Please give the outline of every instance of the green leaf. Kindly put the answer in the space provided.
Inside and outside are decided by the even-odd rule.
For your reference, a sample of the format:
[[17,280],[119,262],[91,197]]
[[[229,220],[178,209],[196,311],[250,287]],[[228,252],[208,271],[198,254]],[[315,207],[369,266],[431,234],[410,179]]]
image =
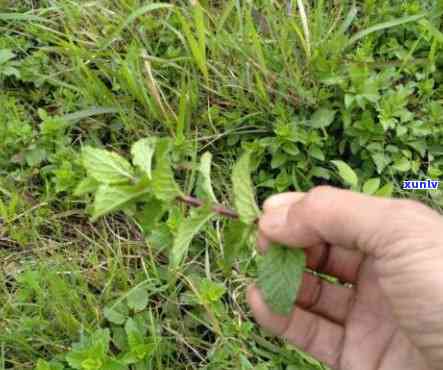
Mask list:
[[37,364],[35,370],[63,370],[64,368],[65,367],[61,364],[57,362],[52,362],[54,361],[48,362],[44,360],[40,359],[37,362]]
[[134,179],[133,169],[128,161],[116,153],[101,149],[86,147],[82,151],[82,162],[89,176],[101,183],[108,184],[120,184]]
[[122,209],[127,203],[136,199],[144,195],[149,192],[149,188],[140,188],[139,186],[127,185],[112,186],[108,185],[100,185],[95,195],[92,218],[93,223],[98,218],[115,211]]
[[134,288],[130,291],[127,297],[127,301],[128,307],[134,310],[135,311],[140,311],[145,309],[148,303],[149,298],[145,284]]
[[356,188],[358,184],[358,178],[356,174],[350,166],[344,162],[340,160],[332,160],[334,161],[330,161],[338,168],[339,174],[343,181],[354,188]]
[[383,172],[383,171],[391,161],[388,155],[386,154],[377,152],[372,154],[372,158],[377,169],[377,173],[380,174]]
[[293,249],[277,244],[273,244],[269,247],[268,251],[258,267],[258,276],[257,285],[261,291],[266,304],[277,314],[288,315],[292,310],[301,284],[306,263],[306,259],[304,251],[300,249]]
[[366,29],[360,31],[353,35],[353,36],[348,42],[347,47],[351,46],[351,45],[370,34],[374,32],[380,31],[386,29],[394,27],[411,22],[415,22],[427,16],[426,12],[421,14],[413,15],[395,19],[372,26]]
[[247,241],[251,231],[251,226],[247,225],[240,221],[236,220],[229,220],[224,230],[224,256],[223,267],[226,274],[230,274],[233,264],[240,251],[247,245]]
[[157,253],[162,252],[164,249],[169,250],[173,244],[173,236],[167,224],[159,224],[150,234],[146,239],[146,242],[149,247],[152,247],[152,252]]
[[158,140],[157,144],[156,165],[152,175],[152,186],[154,191],[154,195],[160,200],[167,201],[171,201],[182,194],[180,189],[174,178],[174,174],[171,167],[171,163],[169,155],[170,148],[170,144],[168,140]]
[[250,159],[251,153],[246,151],[235,164],[232,171],[232,178],[234,197],[234,201],[236,209],[239,214],[241,221],[247,224],[253,224],[260,215],[260,211],[256,203],[254,190],[250,174]]
[[323,178],[327,180],[329,180],[331,176],[330,177],[330,172],[328,169],[318,166],[314,167],[313,167],[311,171],[311,175],[315,177]]
[[380,178],[373,178],[366,181],[363,186],[363,193],[371,195],[375,193],[379,188],[380,184]]
[[136,213],[135,217],[139,225],[145,234],[148,234],[158,229],[158,223],[167,210],[165,203],[153,197],[153,198],[146,201],[143,204],[140,211]]
[[391,197],[393,193],[394,189],[394,185],[391,183],[387,183],[375,193],[375,195],[383,197]]
[[337,111],[326,108],[319,108],[312,116],[310,122],[311,127],[316,128],[324,128],[329,126],[334,120]]
[[138,167],[147,174],[148,178],[152,180],[152,162],[155,150],[157,138],[146,138],[139,140],[135,143],[133,145],[131,149],[131,153],[133,158],[133,164]]
[[206,208],[199,208],[192,213],[190,217],[181,222],[176,236],[174,241],[170,256],[170,262],[173,268],[177,268],[180,264],[187,254],[190,244],[195,235],[199,233],[204,226],[214,215],[213,210]]
[[0,65],[5,63],[9,61],[14,58],[15,58],[15,54],[9,49],[0,49]]
[[95,180],[96,179],[90,177],[86,177],[78,184],[74,191],[74,196],[75,196],[79,197],[89,193],[93,193],[97,190],[100,185],[100,183]]
[[48,159],[48,154],[46,150],[42,148],[38,147],[28,151],[25,156],[26,163],[31,167],[39,166],[40,164]]
[[134,10],[115,30],[107,39],[101,49],[108,49],[111,44],[117,39],[124,29],[128,27],[137,20],[137,18],[141,17],[147,13],[150,12],[161,9],[173,8],[174,6],[173,4],[161,3],[150,3]]
[[149,341],[140,325],[133,318],[129,318],[125,325],[125,329],[127,336],[130,349],[130,355],[126,359],[126,363],[134,363],[139,361],[145,358],[150,355],[155,349],[155,344]]
[[212,186],[211,179],[211,167],[212,157],[211,153],[207,152],[202,155],[199,168],[199,175],[197,183],[197,194],[200,198],[204,198],[208,199],[213,202],[217,202]]
[[325,160],[325,156],[323,152],[319,146],[315,145],[311,146],[308,153],[310,157],[314,158],[318,160],[323,161]]
[[110,333],[109,329],[98,329],[90,336],[83,337],[79,343],[75,343],[72,347],[72,349],[66,356],[66,360],[70,366],[76,369],[80,369],[91,368],[92,365],[98,365],[103,364],[107,356],[106,356],[109,349],[110,337]]
[[125,322],[127,317],[128,317],[128,309],[125,303],[120,301],[121,302],[118,301],[105,307],[103,311],[104,315],[105,318],[110,322],[117,325],[121,325]]
[[396,161],[392,164],[392,168],[393,168],[400,172],[406,172],[410,170],[411,168],[411,164],[409,160],[407,158],[403,157]]
[[198,285],[198,292],[203,304],[207,303],[211,303],[218,302],[226,292],[226,288],[224,284],[219,282],[215,282],[206,278],[204,278]]

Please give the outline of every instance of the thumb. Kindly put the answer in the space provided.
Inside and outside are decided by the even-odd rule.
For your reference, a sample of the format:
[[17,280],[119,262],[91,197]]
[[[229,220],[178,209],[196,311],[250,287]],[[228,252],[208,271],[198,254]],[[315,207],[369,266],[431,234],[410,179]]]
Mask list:
[[390,245],[395,245],[396,240],[403,239],[409,235],[421,235],[424,230],[433,230],[441,233],[443,223],[440,215],[417,201],[405,200],[399,200],[370,196],[325,186],[319,186],[306,193],[287,193],[274,196],[265,201],[264,213],[259,222],[260,233],[267,239],[290,246],[309,247],[325,243],[351,249],[356,249],[376,257],[387,252],[384,247]]

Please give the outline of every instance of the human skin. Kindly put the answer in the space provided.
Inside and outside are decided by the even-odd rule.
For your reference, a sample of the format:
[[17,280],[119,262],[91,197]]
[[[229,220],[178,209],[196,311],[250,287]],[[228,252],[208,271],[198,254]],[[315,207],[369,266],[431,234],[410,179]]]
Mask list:
[[419,202],[368,196],[330,187],[317,187],[307,193],[285,193],[273,196],[266,201],[263,208],[264,212],[259,222],[258,249],[265,254],[271,241],[305,249],[309,269],[337,277],[343,284],[332,284],[306,271],[293,313],[287,316],[275,314],[265,304],[258,288],[254,284],[248,288],[247,298],[256,321],[271,334],[279,336],[335,369],[346,370],[429,370],[443,369],[443,217]]

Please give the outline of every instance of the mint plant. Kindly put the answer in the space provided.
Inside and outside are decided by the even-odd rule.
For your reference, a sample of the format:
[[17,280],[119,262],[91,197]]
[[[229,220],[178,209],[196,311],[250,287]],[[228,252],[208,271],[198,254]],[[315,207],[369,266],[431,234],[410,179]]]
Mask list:
[[[196,189],[199,198],[187,195],[181,190],[175,178],[170,157],[171,141],[163,138],[144,138],[133,144],[131,150],[133,165],[123,157],[114,152],[85,146],[82,152],[82,161],[88,176],[77,188],[76,194],[93,193],[92,219],[96,220],[100,217],[119,210],[128,211],[139,201],[150,201],[144,203],[144,207],[152,207],[145,216],[155,218],[174,203],[181,202],[192,207],[187,218],[179,224],[169,254],[169,263],[171,270],[175,272],[179,270],[188,254],[190,245],[194,237],[209,223],[216,217],[229,218],[225,239],[228,245],[225,258],[226,266],[231,266],[236,254],[254,232],[260,212],[256,202],[254,190],[250,174],[251,170],[251,151],[246,151],[233,166],[231,178],[232,182],[235,211],[225,207],[218,203],[211,184],[211,153],[205,153],[201,158]],[[274,244],[259,265],[258,274],[258,285],[262,291],[265,300],[276,313],[289,314],[295,301],[305,265],[305,257],[303,251]]]

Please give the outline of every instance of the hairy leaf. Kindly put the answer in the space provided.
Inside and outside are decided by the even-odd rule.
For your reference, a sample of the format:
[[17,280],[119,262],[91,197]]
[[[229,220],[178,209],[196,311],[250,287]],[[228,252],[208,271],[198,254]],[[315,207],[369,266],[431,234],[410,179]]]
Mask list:
[[89,176],[101,183],[108,184],[115,184],[124,183],[130,180],[134,179],[133,168],[127,160],[116,153],[101,149],[86,147],[82,149],[82,162]]
[[211,153],[207,152],[202,155],[200,164],[199,169],[199,175],[197,185],[197,194],[199,197],[208,199],[213,202],[217,202],[212,186],[211,179],[211,167],[212,157]]
[[109,185],[101,185],[96,192],[94,202],[92,220],[95,221],[100,217],[112,212],[120,209],[129,202],[147,193],[150,190],[146,188],[142,188],[130,185],[117,185],[113,186]]
[[340,177],[342,178],[344,182],[353,187],[357,187],[358,183],[358,178],[356,174],[352,168],[347,164],[344,162],[340,160],[335,160],[331,161],[337,168],[339,172]]
[[156,166],[152,174],[152,183],[154,194],[159,200],[168,201],[172,201],[178,196],[182,194],[180,189],[174,178],[174,174],[171,167],[169,152],[169,140],[159,140],[157,145]]
[[270,246],[268,251],[258,267],[258,276],[257,285],[261,291],[264,299],[267,304],[275,313],[287,315],[292,311],[302,279],[306,263],[306,259],[304,251],[300,249],[292,249],[278,244],[274,244]]
[[161,218],[167,210],[165,203],[158,199],[153,197],[153,198],[148,200],[144,202],[141,210],[136,213],[135,217],[139,225],[145,234],[155,231],[155,229],[159,227],[158,223]]
[[256,203],[254,190],[250,174],[250,159],[251,153],[247,151],[235,164],[232,171],[232,179],[234,195],[234,201],[236,209],[240,216],[241,221],[247,224],[253,224],[260,214],[260,211]]
[[223,265],[225,273],[229,274],[235,259],[238,255],[240,250],[247,244],[247,241],[251,231],[251,226],[247,225],[240,221],[236,220],[230,220],[224,230],[224,261]]
[[190,217],[181,222],[176,236],[174,240],[173,247],[171,251],[170,260],[171,264],[174,268],[178,267],[187,254],[190,244],[195,235],[200,231],[209,220],[213,217],[214,213],[210,209],[206,208],[200,208],[194,211]]
[[155,146],[156,144],[157,138],[144,138],[134,143],[131,149],[131,153],[133,158],[133,164],[138,167],[146,173],[149,179],[152,179],[152,162],[155,150]]
[[74,196],[82,196],[86,194],[95,192],[100,185],[100,183],[93,178],[91,177],[86,177],[78,184],[74,191]]

